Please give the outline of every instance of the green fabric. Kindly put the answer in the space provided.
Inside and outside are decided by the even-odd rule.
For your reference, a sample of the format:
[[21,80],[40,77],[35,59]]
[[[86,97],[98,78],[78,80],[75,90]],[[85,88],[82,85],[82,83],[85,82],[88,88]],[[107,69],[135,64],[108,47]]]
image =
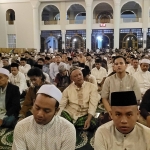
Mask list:
[[[62,111],[61,116],[66,119],[70,122],[73,123],[75,127],[78,128],[83,128],[86,120],[87,120],[88,115],[83,116],[78,118],[76,122],[74,124],[73,122],[73,120],[69,114],[70,113],[65,112],[67,111]],[[92,117],[90,125],[90,129],[93,129],[97,128],[97,120],[93,117]]]

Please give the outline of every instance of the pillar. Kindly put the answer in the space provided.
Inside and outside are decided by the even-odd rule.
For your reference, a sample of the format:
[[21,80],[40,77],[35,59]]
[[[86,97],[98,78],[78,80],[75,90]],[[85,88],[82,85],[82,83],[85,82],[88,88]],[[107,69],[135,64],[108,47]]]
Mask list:
[[66,30],[63,30],[61,31],[62,35],[62,49],[65,49],[65,43],[66,39],[65,41]]
[[119,48],[119,44],[120,30],[120,0],[114,0],[114,13],[113,17],[114,21],[114,48]]
[[143,48],[145,49],[147,46],[147,33],[148,29],[147,28],[143,28]]
[[34,44],[34,48],[37,49],[38,53],[40,50],[40,34],[39,23],[40,25],[39,20],[39,15],[38,10],[40,3],[38,0],[32,0],[30,1],[33,9],[33,32]]
[[85,0],[86,6],[86,49],[92,50],[91,49],[91,42],[93,41],[91,41],[92,27],[93,22],[92,19],[93,21],[92,14],[92,8],[93,0]]

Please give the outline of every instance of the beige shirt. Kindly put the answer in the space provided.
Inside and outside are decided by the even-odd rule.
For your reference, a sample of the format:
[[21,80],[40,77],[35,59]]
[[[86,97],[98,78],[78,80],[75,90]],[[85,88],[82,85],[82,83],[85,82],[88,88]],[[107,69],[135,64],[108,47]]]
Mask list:
[[141,71],[137,72],[133,75],[137,81],[139,85],[141,93],[141,94],[145,94],[145,93],[150,87],[150,72],[149,71],[143,72],[144,71]]
[[139,86],[135,78],[130,75],[126,74],[124,78],[120,79],[117,75],[118,74],[115,74],[111,76],[106,78],[106,79],[103,85],[102,92],[102,96],[101,94],[102,98],[110,99],[109,100],[110,103],[111,101],[111,94],[112,92],[123,91],[134,91],[136,96],[137,100],[141,100],[141,95]]
[[123,134],[118,131],[115,127],[113,121],[111,121],[107,123],[98,128],[95,135],[94,148],[94,150],[150,150],[150,129],[143,125],[139,123],[136,123],[135,127],[132,132],[126,135]]
[[107,76],[107,72],[105,68],[101,67],[100,67],[99,71],[96,67],[91,70],[91,74],[96,77],[97,82],[100,83],[102,82],[103,78]]
[[91,61],[86,60],[88,61],[84,62],[86,63],[84,64],[88,66],[91,71],[92,69],[92,68],[95,63],[95,62],[92,58]]
[[141,70],[140,67],[140,65],[136,70],[132,67],[134,66],[131,66],[126,69],[126,70],[130,75],[134,75],[135,73],[140,71]]
[[58,116],[54,116],[54,117],[48,124],[44,125],[40,125],[36,123],[32,115],[31,117],[26,118],[19,122],[17,124],[15,128],[14,133],[13,141],[12,150],[75,150],[76,136],[76,132],[74,127],[70,122],[63,118]]
[[88,82],[84,82],[81,88],[79,88],[73,83],[68,86],[63,92],[62,100],[60,102],[60,111],[57,113],[60,115],[62,111],[63,110],[69,113],[70,115],[74,120],[75,121],[80,117],[88,114],[88,113],[94,116],[97,108],[98,103],[100,99],[100,97],[97,91],[97,87],[93,84]]
[[19,71],[23,73],[25,76],[27,81],[28,79],[29,81],[29,77],[27,75],[28,72],[31,68],[32,67],[28,64],[24,65],[26,66],[19,66]]

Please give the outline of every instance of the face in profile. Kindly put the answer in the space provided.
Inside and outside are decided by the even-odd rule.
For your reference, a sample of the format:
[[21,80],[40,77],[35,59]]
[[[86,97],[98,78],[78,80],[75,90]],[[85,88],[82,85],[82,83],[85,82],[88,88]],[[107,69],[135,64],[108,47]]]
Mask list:
[[33,85],[37,87],[41,85],[42,83],[42,77],[32,76],[30,77],[29,77],[31,82],[32,82]]
[[45,125],[51,121],[54,116],[58,111],[60,109],[56,108],[56,100],[54,98],[50,98],[49,96],[42,94],[38,94],[34,103],[33,108],[33,115],[35,120],[37,124],[44,125]]
[[127,134],[131,132],[133,130],[139,115],[139,112],[137,106],[133,105],[131,106],[112,106],[112,118],[114,122],[115,127],[116,125],[117,130],[123,134]]

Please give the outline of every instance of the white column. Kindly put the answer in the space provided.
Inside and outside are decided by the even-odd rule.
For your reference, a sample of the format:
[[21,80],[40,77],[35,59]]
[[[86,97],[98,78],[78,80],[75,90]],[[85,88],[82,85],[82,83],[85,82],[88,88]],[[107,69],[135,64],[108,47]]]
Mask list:
[[63,30],[61,31],[62,35],[62,49],[65,49],[65,40],[66,30]]
[[92,8],[93,0],[85,0],[86,4],[86,49],[87,49],[91,50],[91,41],[92,27],[93,22],[92,19],[93,21],[92,14]]
[[143,28],[143,47],[145,50],[146,47],[146,45],[147,41],[146,43],[147,39],[147,33],[148,29],[147,28]]
[[142,16],[143,20],[142,18],[143,26],[143,48],[146,48],[146,45],[147,41],[146,43],[147,39],[147,34],[149,23],[149,4],[150,4],[149,0],[144,0],[143,5],[142,14],[143,18]]
[[39,15],[38,10],[40,3],[38,0],[32,0],[30,1],[33,9],[33,32],[34,44],[34,48],[37,49],[38,53],[40,50],[40,37],[39,22]]
[[120,30],[119,32],[120,28],[120,0],[114,0],[114,13],[113,17],[114,21],[114,48],[119,48],[119,44]]

